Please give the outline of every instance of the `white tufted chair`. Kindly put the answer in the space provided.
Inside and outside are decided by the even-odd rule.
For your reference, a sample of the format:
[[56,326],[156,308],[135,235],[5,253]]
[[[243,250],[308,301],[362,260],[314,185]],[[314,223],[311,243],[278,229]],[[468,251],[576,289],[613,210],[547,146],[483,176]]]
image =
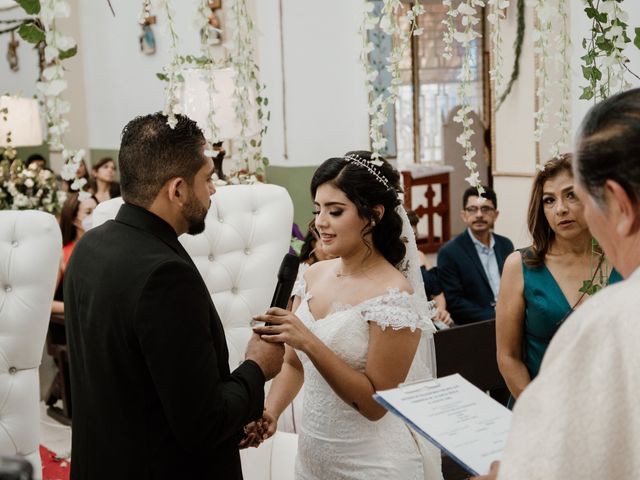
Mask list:
[[[207,215],[205,231],[198,236],[182,235],[179,239],[193,259],[205,282],[224,326],[229,352],[229,363],[232,371],[244,358],[245,348],[251,334],[251,317],[266,310],[269,306],[273,295],[280,263],[290,244],[293,209],[291,198],[285,189],[275,185],[257,184],[218,187],[212,198],[212,205]],[[241,451],[245,480],[284,480],[293,479],[293,468],[297,447],[297,439],[295,435],[280,432],[259,448]],[[119,197],[99,204],[93,214],[93,227],[115,217],[123,201]]]
[[41,478],[41,466],[39,454],[40,429],[39,386],[38,368],[41,360],[49,320],[62,246],[60,229],[54,216],[40,211],[0,211],[0,455],[25,455],[34,467],[34,478]]

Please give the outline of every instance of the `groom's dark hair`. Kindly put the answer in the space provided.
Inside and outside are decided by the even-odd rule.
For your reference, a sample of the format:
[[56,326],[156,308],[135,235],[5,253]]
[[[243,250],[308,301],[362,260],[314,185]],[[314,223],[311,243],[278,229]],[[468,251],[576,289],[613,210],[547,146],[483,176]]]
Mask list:
[[165,183],[172,178],[181,177],[191,186],[195,175],[205,163],[202,148],[205,143],[203,133],[194,121],[183,115],[176,115],[177,122],[173,129],[167,122],[167,117],[160,112],[148,115],[136,117],[125,126],[123,130],[119,155],[119,160],[122,197],[125,201],[146,208],[150,206]]

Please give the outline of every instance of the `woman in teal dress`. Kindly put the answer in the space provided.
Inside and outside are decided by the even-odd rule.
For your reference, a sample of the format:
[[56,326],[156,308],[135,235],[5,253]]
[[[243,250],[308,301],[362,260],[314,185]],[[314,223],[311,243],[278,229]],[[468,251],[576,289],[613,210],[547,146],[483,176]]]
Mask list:
[[496,330],[498,366],[512,395],[511,405],[538,373],[546,350],[553,336],[570,314],[588,296],[581,290],[585,281],[601,284],[621,281],[621,276],[614,270],[607,276],[605,259],[593,249],[593,240],[583,216],[583,205],[573,191],[573,180],[570,154],[565,154],[546,163],[544,169],[535,176],[528,211],[528,227],[533,241],[531,246],[515,252],[508,257],[504,265],[496,311]]

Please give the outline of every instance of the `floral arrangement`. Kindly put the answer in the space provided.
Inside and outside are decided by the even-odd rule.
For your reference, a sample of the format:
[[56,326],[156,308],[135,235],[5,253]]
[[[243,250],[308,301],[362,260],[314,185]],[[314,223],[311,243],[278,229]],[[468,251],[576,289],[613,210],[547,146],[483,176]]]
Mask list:
[[51,171],[39,167],[33,163],[27,169],[22,160],[15,158],[15,150],[9,147],[0,152],[0,210],[23,210],[32,209],[44,211],[55,215],[59,214],[66,198],[66,193],[59,190],[55,176]]

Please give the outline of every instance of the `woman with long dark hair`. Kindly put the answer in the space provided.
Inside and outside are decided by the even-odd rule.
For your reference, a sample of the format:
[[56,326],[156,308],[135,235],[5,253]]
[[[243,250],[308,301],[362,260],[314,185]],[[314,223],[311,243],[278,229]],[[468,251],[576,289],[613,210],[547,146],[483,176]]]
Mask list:
[[91,189],[93,192],[93,197],[97,203],[100,203],[115,197],[120,196],[120,184],[115,180],[116,168],[115,161],[109,157],[101,158],[92,168],[91,175]]
[[336,258],[315,263],[308,269],[295,293],[294,313],[273,308],[255,319],[269,324],[255,329],[265,341],[286,343],[285,363],[274,381],[265,404],[264,422],[268,424],[267,436],[273,434],[278,417],[299,391],[304,379],[305,391],[295,476],[300,480],[369,480],[375,478],[414,479],[442,479],[439,451],[415,436],[401,420],[390,414],[371,397],[376,391],[396,387],[401,382],[427,378],[435,371],[429,368],[430,348],[429,338],[434,330],[420,272],[416,245],[409,220],[399,198],[399,174],[388,162],[373,158],[370,152],[357,151],[325,161],[313,175],[311,191],[316,209],[315,224],[324,252]]

